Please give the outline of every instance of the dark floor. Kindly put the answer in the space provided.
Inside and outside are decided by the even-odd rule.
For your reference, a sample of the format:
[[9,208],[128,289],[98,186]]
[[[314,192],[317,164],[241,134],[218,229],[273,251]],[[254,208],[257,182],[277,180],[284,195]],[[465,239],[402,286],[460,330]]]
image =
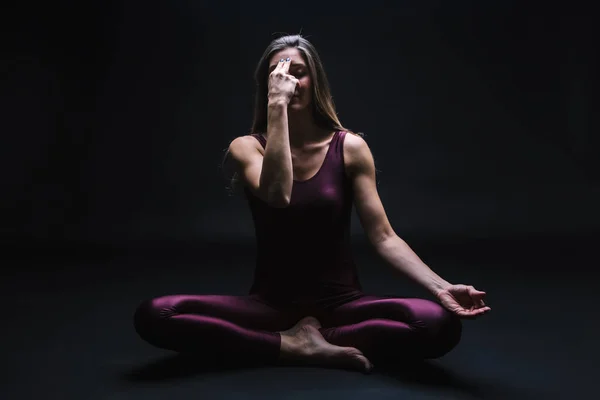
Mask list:
[[[199,360],[193,367],[168,352],[152,348],[136,336],[132,324],[132,313],[142,299],[173,293],[202,293],[245,294],[250,284],[254,253],[252,248],[221,244],[181,252],[149,250],[145,253],[121,251],[107,255],[88,249],[66,258],[40,250],[33,257],[30,249],[27,258],[5,257],[1,284],[3,309],[2,400],[55,398],[60,399],[285,399],[450,399],[471,398],[494,399],[562,399],[585,398],[596,392],[599,325],[596,308],[599,303],[597,261],[592,258],[594,241],[567,239],[521,241],[474,241],[440,245],[416,244],[412,246],[435,271],[451,282],[471,284],[487,293],[492,312],[478,320],[464,322],[463,338],[458,347],[443,358],[409,369],[377,370],[371,375],[339,370],[302,367],[277,367],[212,371]],[[372,253],[370,248],[357,245],[355,254],[365,292],[403,296],[430,297],[423,289],[397,275]]]

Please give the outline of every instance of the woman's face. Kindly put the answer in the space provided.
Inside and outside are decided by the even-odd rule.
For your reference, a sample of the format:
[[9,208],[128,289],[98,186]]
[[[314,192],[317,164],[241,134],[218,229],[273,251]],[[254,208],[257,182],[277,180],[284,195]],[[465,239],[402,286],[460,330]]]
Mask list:
[[290,111],[297,111],[307,108],[310,104],[312,100],[312,82],[308,67],[300,52],[297,48],[287,48],[276,53],[270,58],[268,74],[270,74],[277,65],[281,59],[285,59],[290,57],[291,61],[288,73],[293,76],[298,80],[298,84],[296,88],[296,92],[290,101],[289,106]]

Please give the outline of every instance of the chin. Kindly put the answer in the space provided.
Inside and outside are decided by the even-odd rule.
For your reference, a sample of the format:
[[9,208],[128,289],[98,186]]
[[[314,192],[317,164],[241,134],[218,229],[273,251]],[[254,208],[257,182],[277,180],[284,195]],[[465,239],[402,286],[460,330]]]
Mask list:
[[305,109],[309,105],[299,102],[291,102],[289,105],[289,109],[291,110],[298,111]]

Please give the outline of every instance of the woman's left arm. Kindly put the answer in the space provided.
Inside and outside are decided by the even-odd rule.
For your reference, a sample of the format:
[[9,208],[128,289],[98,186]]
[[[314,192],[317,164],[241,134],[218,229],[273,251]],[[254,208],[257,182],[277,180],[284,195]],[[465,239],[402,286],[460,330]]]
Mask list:
[[354,201],[361,224],[370,242],[381,257],[392,266],[429,290],[432,294],[437,295],[441,291],[451,285],[428,267],[415,253],[404,240],[395,233],[391,226],[377,191],[374,159],[367,143],[360,137],[353,135],[346,135],[344,155],[349,175],[352,181]]
[[377,192],[374,159],[366,142],[360,137],[353,135],[347,135],[344,147],[345,162],[353,185],[353,196],[359,218],[370,242],[379,254],[386,262],[430,291],[447,309],[464,318],[476,317],[491,310],[484,302],[485,292],[477,290],[472,286],[460,284],[452,284],[443,279],[424,263],[402,238],[394,232],[386,215],[384,208]]
[[445,290],[452,285],[441,277],[422,261],[403,239],[394,234],[378,242],[373,244],[378,254],[390,265],[424,287],[437,297],[439,293]]

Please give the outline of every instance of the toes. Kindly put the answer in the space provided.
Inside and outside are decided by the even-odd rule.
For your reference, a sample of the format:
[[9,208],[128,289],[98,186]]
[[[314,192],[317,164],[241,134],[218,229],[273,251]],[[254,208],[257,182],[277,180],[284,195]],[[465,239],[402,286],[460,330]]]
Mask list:
[[369,373],[373,371],[374,366],[365,356],[364,360],[365,362],[364,367],[364,371],[365,373]]
[[371,366],[370,362],[364,356],[360,355],[354,355],[347,361],[348,365],[352,367],[352,369],[358,370],[366,373],[370,372]]
[[350,348],[347,351],[347,355],[349,355],[351,359],[356,368],[366,373],[370,373],[373,368],[372,364],[361,351],[355,348]]
[[362,370],[363,370],[366,372],[370,371],[371,367],[371,363],[369,361],[365,356],[361,355],[356,357]]

